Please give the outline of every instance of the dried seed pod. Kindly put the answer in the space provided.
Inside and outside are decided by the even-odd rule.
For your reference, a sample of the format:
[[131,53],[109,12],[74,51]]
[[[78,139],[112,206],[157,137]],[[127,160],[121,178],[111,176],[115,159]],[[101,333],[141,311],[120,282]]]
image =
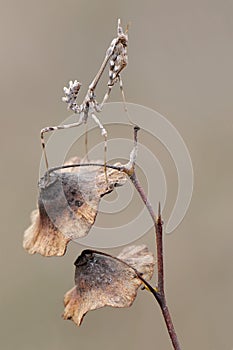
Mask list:
[[120,308],[131,306],[137,295],[137,290],[142,283],[140,276],[147,280],[152,278],[154,267],[154,258],[152,254],[145,245],[128,247],[122,251],[120,255],[116,258],[110,255],[91,250],[84,250],[75,262],[76,269],[75,272],[75,287],[66,293],[64,299],[65,308],[63,318],[73,320],[79,327],[84,316],[88,311],[97,309],[106,306],[110,306]]
[[[117,170],[111,169],[107,169],[108,184],[106,181],[105,173],[103,167],[81,167],[71,171],[61,171],[51,173],[49,177],[42,177],[39,183],[39,190],[38,209],[33,212],[31,217],[32,225],[25,231],[23,245],[26,250],[31,254],[38,253],[45,256],[59,256],[64,255],[68,242],[82,237],[86,236],[94,223],[98,212],[98,208],[101,197],[113,190],[115,186],[120,186],[124,184],[126,180],[125,174]],[[78,158],[73,158],[69,164],[73,164]]]

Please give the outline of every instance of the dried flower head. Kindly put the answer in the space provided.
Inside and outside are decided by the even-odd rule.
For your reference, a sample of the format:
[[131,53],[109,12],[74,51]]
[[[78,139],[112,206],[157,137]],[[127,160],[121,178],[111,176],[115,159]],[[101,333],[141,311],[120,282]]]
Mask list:
[[153,275],[154,265],[154,258],[152,254],[145,245],[140,246],[133,246],[125,248],[117,258],[107,254],[91,250],[84,250],[75,262],[76,269],[75,272],[75,287],[66,293],[64,299],[65,308],[63,318],[73,320],[79,326],[82,321],[84,316],[88,311],[97,309],[106,306],[110,306],[120,308],[131,306],[137,295],[137,290],[142,283],[140,276],[149,281]]
[[[115,186],[120,186],[124,184],[126,180],[125,174],[117,170],[111,169],[107,169],[108,184],[106,181],[104,167],[81,167],[71,171],[59,171],[51,173],[49,177],[46,175],[39,180],[39,188],[38,209],[31,214],[32,225],[25,231],[23,246],[30,254],[39,253],[45,256],[59,256],[64,255],[68,242],[83,237],[87,235],[95,221],[101,197],[113,190]],[[70,163],[74,164],[77,159],[74,157]]]

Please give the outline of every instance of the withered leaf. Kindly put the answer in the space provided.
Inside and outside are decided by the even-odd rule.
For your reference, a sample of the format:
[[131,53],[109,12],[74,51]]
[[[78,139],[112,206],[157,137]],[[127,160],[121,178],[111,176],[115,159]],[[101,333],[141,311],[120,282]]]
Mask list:
[[[24,233],[23,247],[31,254],[38,253],[44,256],[60,256],[65,254],[66,248],[69,241],[86,236],[94,223],[96,218],[101,197],[113,190],[115,186],[120,186],[124,184],[126,180],[125,174],[117,170],[111,169],[107,169],[108,184],[106,180],[105,172],[103,167],[78,167],[71,170],[64,171],[57,171],[50,174],[49,179],[46,176],[41,178],[39,182],[39,188],[38,209],[32,212],[31,220],[32,224]],[[73,164],[77,162],[77,158],[73,158],[68,164]]]
[[65,308],[63,318],[73,320],[78,326],[82,323],[83,318],[88,311],[97,309],[106,306],[110,306],[120,308],[131,306],[137,295],[137,290],[142,283],[135,270],[146,280],[150,280],[153,274],[155,264],[153,255],[144,244],[140,246],[133,246],[125,248],[117,258],[107,254],[92,250],[84,250],[75,262],[76,269],[75,272],[75,287],[66,293],[64,299]]

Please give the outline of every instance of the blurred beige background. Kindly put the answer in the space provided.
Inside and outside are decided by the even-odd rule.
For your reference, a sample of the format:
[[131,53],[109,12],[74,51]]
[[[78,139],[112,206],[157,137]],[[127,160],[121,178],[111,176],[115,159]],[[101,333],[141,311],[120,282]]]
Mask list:
[[[50,1],[16,1],[2,2],[0,18],[1,54],[1,173],[1,312],[0,337],[1,349],[39,350],[86,349],[139,349],[147,347],[166,350],[172,348],[158,307],[149,293],[141,291],[131,309],[100,309],[87,315],[81,328],[76,328],[73,323],[62,320],[63,304],[63,294],[73,286],[74,261],[82,247],[76,244],[71,244],[64,258],[46,258],[28,255],[22,248],[23,233],[30,223],[29,214],[35,207],[37,192],[38,169],[41,156],[39,132],[43,126],[60,124],[69,114],[61,101],[62,87],[71,79],[76,78],[87,85],[99,67],[107,46],[115,33],[116,21],[119,16],[124,24],[130,22],[129,64],[123,75],[127,100],[153,108],[168,118],[182,135],[189,149],[194,167],[195,183],[192,201],[187,215],[174,234],[165,237],[166,283],[169,304],[183,349],[233,350],[233,273],[232,190],[233,72],[233,1],[121,1]],[[168,201],[164,215],[165,221],[174,203],[177,187],[176,173],[171,160],[165,155],[163,161],[168,183]],[[153,250],[153,230],[138,242],[146,242]],[[121,100],[117,90],[111,100]]]

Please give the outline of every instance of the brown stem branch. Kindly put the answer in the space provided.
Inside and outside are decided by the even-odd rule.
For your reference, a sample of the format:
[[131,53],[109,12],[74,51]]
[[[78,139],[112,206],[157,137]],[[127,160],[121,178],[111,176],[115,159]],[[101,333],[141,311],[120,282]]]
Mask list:
[[137,177],[135,172],[134,170],[131,176],[130,174],[130,179],[138,192],[145,205],[148,210],[153,221],[157,232],[157,224],[156,215],[153,209],[151,204],[146,195]]
[[[160,204],[159,203],[158,218],[156,216],[153,210],[152,206],[147,197],[136,175],[135,170],[135,159],[133,159],[131,169],[127,168],[127,172],[131,180],[142,199],[153,221],[155,229],[156,237],[157,258],[158,280],[158,292],[150,288],[149,289],[155,297],[158,302],[162,312],[167,328],[171,341],[175,350],[181,350],[172,320],[166,301],[164,287],[164,275],[163,252],[163,224],[161,216]],[[134,129],[134,137],[135,149],[137,145],[137,133],[140,129],[136,126]]]
[[178,339],[172,320],[168,307],[166,304],[166,300],[164,298],[164,305],[160,305],[162,312],[167,328],[171,341],[175,350],[181,350],[181,348]]
[[156,234],[157,255],[158,263],[158,287],[159,291],[163,296],[164,294],[164,273],[163,246],[163,222],[161,216],[161,211],[160,204],[159,202],[158,216],[157,221],[157,225],[155,226]]

